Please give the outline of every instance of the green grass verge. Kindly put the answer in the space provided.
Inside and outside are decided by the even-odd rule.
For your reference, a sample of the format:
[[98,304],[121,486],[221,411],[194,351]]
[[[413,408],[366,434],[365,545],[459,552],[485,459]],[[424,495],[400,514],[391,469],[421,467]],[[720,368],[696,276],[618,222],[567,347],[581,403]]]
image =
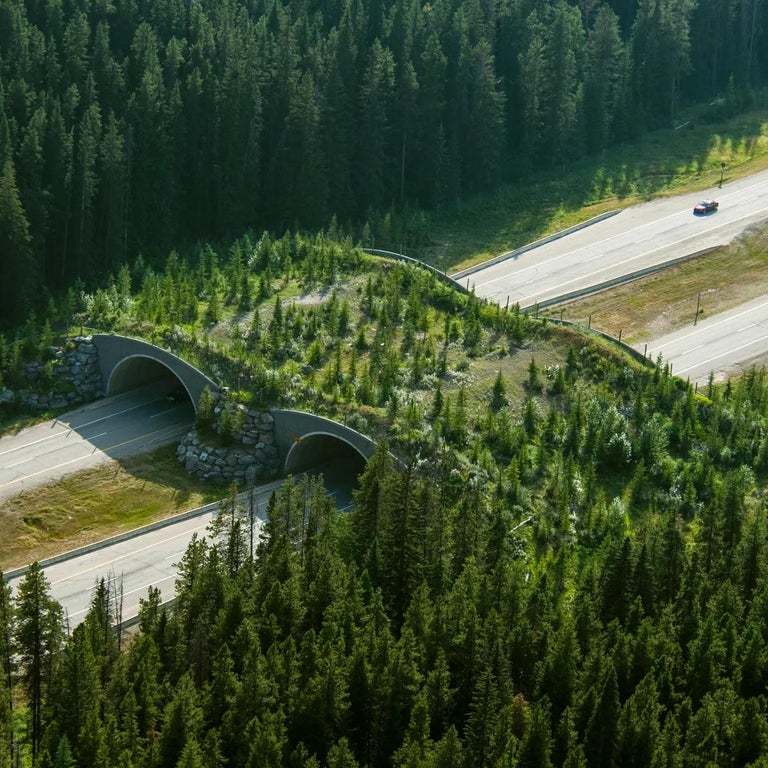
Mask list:
[[4,542],[0,554],[0,568],[6,570],[108,537],[205,504],[222,498],[227,491],[224,487],[205,483],[189,475],[177,460],[174,444],[148,454],[109,464],[69,476],[55,483],[28,492],[0,504],[0,540]]
[[719,182],[721,161],[726,163],[726,182],[768,168],[768,109],[762,108],[720,123],[698,125],[694,123],[685,128],[656,131],[636,142],[615,147],[599,156],[585,159],[566,171],[556,170],[536,175],[532,180],[510,185],[491,195],[478,197],[434,217],[429,232],[433,244],[411,253],[449,272],[472,265],[612,209],[624,207],[659,196],[677,194],[709,187]]

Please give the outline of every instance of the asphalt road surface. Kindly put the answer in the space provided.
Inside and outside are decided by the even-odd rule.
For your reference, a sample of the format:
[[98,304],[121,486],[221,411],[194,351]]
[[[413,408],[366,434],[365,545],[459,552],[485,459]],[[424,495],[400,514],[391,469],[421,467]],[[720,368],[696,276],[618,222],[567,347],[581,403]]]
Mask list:
[[[122,584],[123,608],[123,621],[137,616],[141,599],[146,597],[150,586],[159,588],[164,601],[170,599],[174,593],[177,566],[193,536],[206,538],[208,526],[218,511],[218,506],[212,506],[200,514],[78,556],[44,568],[44,572],[50,583],[52,596],[62,605],[69,627],[73,628],[83,620],[88,610],[95,585],[103,578],[114,584]],[[273,492],[284,483],[282,479],[241,494],[241,503],[246,511],[250,508],[254,511],[254,547],[258,542],[268,502]],[[311,472],[323,471],[328,489],[340,509],[346,509],[351,501],[349,495],[354,481],[347,476],[335,480],[335,472],[324,466]],[[17,588],[22,576],[8,581],[13,589]]]
[[178,439],[189,429],[194,419],[194,408],[188,400],[178,402],[168,399],[172,385],[162,382],[98,401],[56,419],[25,429],[17,434],[0,438],[0,501],[32,488],[57,480],[70,473],[80,471],[108,461],[143,453]]
[[[672,372],[683,379],[688,378],[693,382],[706,382],[712,371],[717,381],[747,366],[751,360],[768,352],[768,296],[763,296],[736,308],[700,321],[696,327],[690,326],[648,343],[648,355],[655,360],[660,353],[664,361],[672,363]],[[640,351],[644,351],[644,344],[635,345]]]
[[[511,304],[518,303],[523,308],[564,296],[578,290],[601,284],[618,277],[714,246],[727,244],[750,227],[768,218],[768,170],[714,189],[653,201],[628,208],[615,216],[555,241],[483,269],[463,279],[462,283],[474,284],[477,295],[504,304],[509,295]],[[694,216],[692,210],[697,201],[713,197],[720,202],[720,211],[706,216]]]
[[[159,587],[163,601],[173,597],[177,566],[194,534],[205,539],[207,527],[217,512],[217,506],[199,515],[166,526],[47,567],[43,570],[50,583],[52,597],[62,604],[69,627],[73,628],[83,620],[88,610],[95,585],[103,578],[112,583],[122,584],[123,606],[123,620],[138,616],[140,599],[145,598],[150,586]],[[265,508],[272,493],[281,483],[277,482],[260,487],[255,492],[254,505],[257,515],[254,536],[258,537]],[[17,587],[21,576],[8,581],[13,590]]]

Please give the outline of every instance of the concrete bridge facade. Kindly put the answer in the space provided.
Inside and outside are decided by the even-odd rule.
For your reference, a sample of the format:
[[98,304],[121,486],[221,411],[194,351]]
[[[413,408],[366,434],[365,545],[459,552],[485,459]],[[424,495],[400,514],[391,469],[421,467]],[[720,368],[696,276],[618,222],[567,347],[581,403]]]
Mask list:
[[220,388],[215,382],[199,370],[174,354],[146,341],[121,336],[104,334],[94,336],[93,341],[98,351],[99,363],[105,387],[105,395],[110,396],[174,376],[187,392],[196,411],[201,393],[208,387],[212,392],[218,392]]
[[[202,392],[207,388],[216,393],[221,391],[219,385],[201,371],[174,354],[148,342],[123,336],[102,334],[93,336],[93,342],[97,348],[105,395],[115,395],[157,382],[166,386],[171,376],[183,386],[196,410]],[[274,439],[285,474],[296,474],[320,465],[336,464],[360,468],[377,449],[374,441],[353,429],[332,420],[302,411],[274,409],[270,412],[274,420]]]
[[[347,426],[329,419],[306,412],[291,410],[273,410],[276,443],[284,464],[284,469],[287,474],[297,474],[318,465],[325,464],[341,458],[354,465],[356,459],[363,466],[376,450],[376,443],[366,436]],[[347,448],[340,452],[340,443]]]

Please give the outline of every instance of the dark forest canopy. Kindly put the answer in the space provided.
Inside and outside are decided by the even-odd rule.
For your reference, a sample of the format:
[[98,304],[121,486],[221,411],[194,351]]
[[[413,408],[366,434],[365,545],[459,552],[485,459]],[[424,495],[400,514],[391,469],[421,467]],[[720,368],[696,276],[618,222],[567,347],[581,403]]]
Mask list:
[[444,403],[417,417],[429,439],[399,468],[383,449],[371,459],[350,513],[340,513],[318,487],[288,486],[271,502],[265,537],[252,557],[248,516],[227,505],[218,521],[216,545],[195,540],[180,561],[176,606],[168,616],[153,592],[141,611],[141,633],[121,653],[111,624],[117,609],[109,585],[96,585],[88,618],[68,639],[62,636],[62,616],[38,567],[31,568],[14,603],[0,581],[0,764],[9,768],[15,744],[41,768],[613,768],[766,768],[768,752],[768,544],[764,498],[754,492],[768,470],[768,379],[752,372],[735,385],[703,397],[664,370],[634,370],[587,347],[571,355],[557,379],[533,385],[523,413],[489,397],[486,413],[465,417],[460,433],[446,428],[453,419]]
[[392,206],[437,207],[549,165],[556,167],[651,128],[669,125],[680,105],[724,93],[743,94],[763,83],[767,71],[765,9],[758,0],[615,0],[611,3],[528,0],[442,0],[421,4],[412,0],[353,0],[273,2],[266,0],[0,0],[0,315],[16,318],[40,284],[53,290],[77,277],[89,280],[115,268],[129,256],[165,254],[180,243],[231,235],[252,227],[323,227],[335,213],[342,222],[358,222]]

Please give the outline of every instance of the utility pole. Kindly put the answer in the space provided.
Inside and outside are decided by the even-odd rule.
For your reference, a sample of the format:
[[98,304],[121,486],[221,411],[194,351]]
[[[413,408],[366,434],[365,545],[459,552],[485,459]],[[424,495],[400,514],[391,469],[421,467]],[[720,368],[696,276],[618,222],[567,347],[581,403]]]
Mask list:
[[722,188],[724,175],[724,171],[726,167],[726,166],[725,162],[721,162],[721,173],[719,185],[719,188]]

